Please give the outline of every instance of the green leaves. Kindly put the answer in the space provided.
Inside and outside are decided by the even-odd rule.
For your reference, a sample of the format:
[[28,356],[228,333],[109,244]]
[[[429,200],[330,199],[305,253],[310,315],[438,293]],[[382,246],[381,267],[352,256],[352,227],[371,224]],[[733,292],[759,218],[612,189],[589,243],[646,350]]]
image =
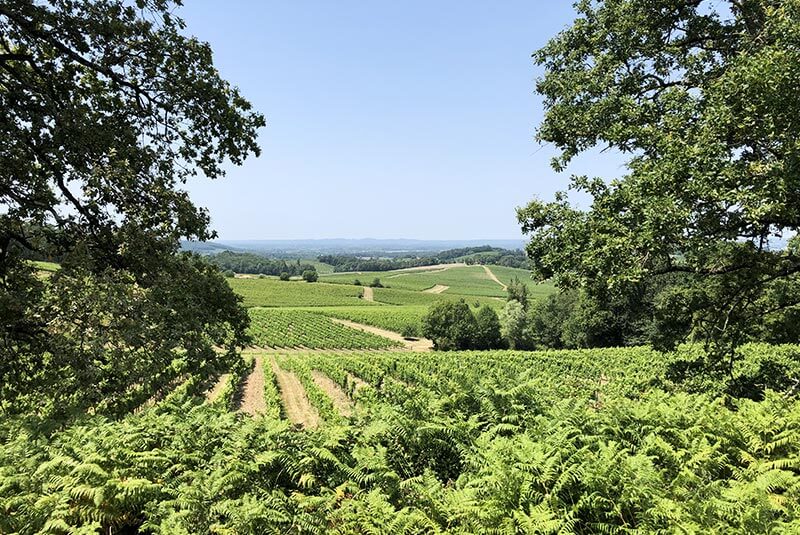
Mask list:
[[[563,287],[585,287],[592,293],[614,292],[664,274],[685,273],[684,282],[672,280],[695,297],[684,299],[694,334],[706,340],[714,361],[727,363],[734,347],[752,338],[748,335],[800,303],[800,292],[795,291],[778,305],[771,296],[781,280],[795,284],[800,273],[800,259],[794,252],[776,247],[777,239],[800,229],[800,148],[798,144],[800,105],[795,89],[800,81],[800,11],[798,1],[722,2],[728,6],[707,6],[704,2],[608,0],[577,3],[578,18],[533,56],[546,70],[536,89],[545,97],[545,117],[538,131],[539,140],[552,143],[562,152],[553,167],[562,172],[573,157],[595,146],[613,148],[629,157],[625,174],[612,181],[573,176],[571,188],[589,194],[592,203],[587,211],[577,210],[562,193],[552,202],[534,201],[517,213],[524,232],[532,235],[527,250],[538,278],[553,278]],[[658,335],[673,344],[683,340],[686,330],[665,330]],[[683,317],[665,322],[684,323]]]

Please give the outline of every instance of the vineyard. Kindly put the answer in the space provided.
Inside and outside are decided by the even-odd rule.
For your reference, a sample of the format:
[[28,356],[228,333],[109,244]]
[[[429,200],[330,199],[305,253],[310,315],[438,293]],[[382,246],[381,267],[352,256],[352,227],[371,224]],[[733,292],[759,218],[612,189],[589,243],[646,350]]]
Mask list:
[[290,307],[313,306],[341,306],[370,305],[373,303],[360,299],[364,289],[359,287],[318,283],[309,284],[304,282],[296,281],[290,282],[267,278],[233,278],[228,280],[231,286],[236,293],[242,296],[246,307]]
[[249,311],[251,322],[249,333],[255,345],[265,347],[323,349],[385,349],[398,346],[395,342],[379,336],[346,327],[335,323],[325,316],[302,310],[254,308]]
[[[4,418],[0,426],[0,533],[118,533],[133,529],[155,533],[623,533],[673,532],[677,525],[687,532],[748,533],[796,533],[800,526],[800,404],[784,395],[767,391],[764,401],[715,399],[716,392],[689,393],[665,379],[666,361],[648,348],[533,352],[502,351],[443,353],[435,356],[403,352],[262,354],[260,369],[249,363],[231,370],[213,403],[202,394],[214,384],[210,377],[190,376],[162,401],[119,420],[91,414],[47,436],[27,418]],[[253,372],[263,374],[263,410],[255,418],[238,411],[240,387]],[[800,347],[751,347],[746,367],[768,360],[796,363]]]
[[422,317],[427,313],[429,307],[423,306],[374,306],[372,307],[322,307],[305,309],[330,317],[348,320],[358,323],[377,327],[398,333],[403,333],[410,327],[420,330]]

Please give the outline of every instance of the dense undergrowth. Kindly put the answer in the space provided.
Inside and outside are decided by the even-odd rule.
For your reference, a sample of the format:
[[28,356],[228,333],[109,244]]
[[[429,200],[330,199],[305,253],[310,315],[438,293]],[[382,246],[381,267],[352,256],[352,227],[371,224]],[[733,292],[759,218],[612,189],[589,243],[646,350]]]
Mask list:
[[[357,400],[355,414],[343,418],[316,392],[309,394],[325,420],[319,429],[305,432],[278,418],[276,411],[257,419],[234,411],[237,387],[249,369],[244,362],[236,368],[222,395],[211,404],[201,395],[210,382],[193,376],[158,404],[121,418],[85,414],[57,428],[32,416],[3,418],[0,428],[0,533],[548,533],[753,532],[794,533],[800,529],[800,407],[790,385],[785,391],[762,390],[756,400],[732,398],[710,380],[688,388],[669,379],[670,363],[646,348],[602,350],[533,352],[494,351],[433,354],[386,353],[286,355],[280,362],[304,377],[311,368],[324,372]],[[783,361],[785,382],[798,370],[798,346],[749,346],[741,370],[761,370],[761,362]],[[369,384],[358,389],[355,376]]]

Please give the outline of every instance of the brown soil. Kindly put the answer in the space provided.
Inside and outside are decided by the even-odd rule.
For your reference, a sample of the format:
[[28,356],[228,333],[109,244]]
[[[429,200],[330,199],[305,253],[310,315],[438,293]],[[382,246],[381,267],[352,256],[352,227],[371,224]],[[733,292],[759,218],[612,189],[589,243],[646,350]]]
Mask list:
[[410,340],[405,339],[401,334],[376,327],[357,323],[347,320],[332,318],[330,320],[348,327],[360,330],[397,341],[401,343],[408,349],[421,352],[426,351],[431,351],[433,347],[433,343],[429,339],[422,338]]
[[317,370],[312,370],[311,374],[315,384],[329,396],[333,404],[339,413],[344,416],[351,416],[353,411],[353,402],[339,386],[325,374]]
[[449,286],[438,284],[430,288],[423,290],[423,293],[440,294],[449,289]]
[[230,374],[222,374],[218,379],[216,383],[212,388],[207,391],[205,395],[208,402],[211,403],[218,399],[230,379]]
[[239,410],[252,416],[263,414],[266,410],[266,403],[264,397],[264,386],[263,357],[256,355],[254,369],[247,378],[244,384],[242,398]]
[[373,288],[366,285],[363,289],[362,299],[363,299],[367,301],[374,301],[374,295]]
[[399,270],[394,274],[387,277],[388,278],[393,278],[414,272],[420,272],[435,273],[442,272],[455,267],[463,267],[467,265],[464,263],[451,263],[449,264],[441,264],[429,266],[420,266]]
[[488,277],[494,281],[501,286],[504,291],[508,290],[507,289],[507,286],[499,280],[496,276],[490,269],[488,266],[484,265],[483,267]]
[[278,366],[276,361],[272,358],[271,363],[272,369],[276,376],[286,415],[290,421],[307,429],[313,429],[318,427],[320,423],[320,417],[315,407],[311,404],[301,383],[295,374],[283,370]]

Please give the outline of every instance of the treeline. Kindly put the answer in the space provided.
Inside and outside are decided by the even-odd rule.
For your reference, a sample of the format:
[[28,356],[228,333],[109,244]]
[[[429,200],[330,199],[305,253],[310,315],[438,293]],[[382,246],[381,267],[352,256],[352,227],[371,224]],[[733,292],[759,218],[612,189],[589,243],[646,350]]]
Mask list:
[[311,271],[316,272],[316,267],[308,263],[302,263],[299,259],[293,262],[280,259],[272,259],[250,253],[238,253],[226,251],[204,257],[208,262],[220,268],[220,270],[246,274],[259,274],[279,276],[284,273],[293,276],[301,276],[306,272]]
[[487,246],[482,246],[453,249],[442,251],[433,256],[415,256],[381,257],[346,255],[322,255],[318,257],[319,261],[333,266],[335,272],[364,271],[386,271],[416,267],[434,265],[459,261],[468,264],[489,264],[526,269],[530,266],[523,250],[511,250]]
[[438,258],[432,257],[410,257],[388,258],[369,258],[346,255],[322,255],[318,257],[319,261],[333,266],[334,272],[365,271],[386,271],[437,264],[441,263]]

